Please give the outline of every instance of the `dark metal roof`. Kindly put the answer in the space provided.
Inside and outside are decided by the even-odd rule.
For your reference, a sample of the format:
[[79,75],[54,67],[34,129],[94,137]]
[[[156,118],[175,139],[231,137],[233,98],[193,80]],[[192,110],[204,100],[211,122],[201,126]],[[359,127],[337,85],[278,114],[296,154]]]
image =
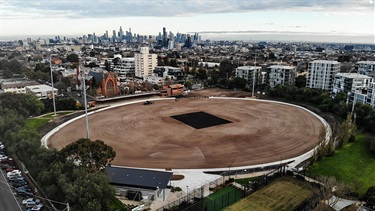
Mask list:
[[157,171],[151,170],[137,169],[117,167],[111,167],[107,166],[105,170],[108,176],[109,180],[111,184],[118,185],[134,187],[140,187],[150,189],[165,189],[169,182],[172,176],[173,172],[163,171]]

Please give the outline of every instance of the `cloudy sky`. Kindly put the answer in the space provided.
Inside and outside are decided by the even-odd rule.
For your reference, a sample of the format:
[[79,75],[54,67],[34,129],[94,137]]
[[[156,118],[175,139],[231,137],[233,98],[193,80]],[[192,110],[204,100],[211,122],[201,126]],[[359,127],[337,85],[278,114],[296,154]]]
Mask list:
[[374,43],[374,5],[373,0],[151,0],[16,0],[0,0],[0,39],[4,40],[10,37],[45,36],[45,35],[78,36],[94,32],[98,35],[102,35],[107,29],[111,35],[113,29],[117,31],[121,25],[124,30],[131,28],[131,32],[145,35],[157,35],[165,26],[168,31],[185,33],[192,32],[201,32],[203,39],[231,39],[254,40],[284,40],[357,42]]

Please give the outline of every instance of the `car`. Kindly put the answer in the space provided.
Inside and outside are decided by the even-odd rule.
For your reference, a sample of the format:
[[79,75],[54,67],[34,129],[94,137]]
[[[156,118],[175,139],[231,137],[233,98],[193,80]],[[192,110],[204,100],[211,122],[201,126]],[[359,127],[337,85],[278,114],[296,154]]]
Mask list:
[[18,196],[25,197],[29,197],[34,195],[31,189],[28,187],[22,186],[24,187],[20,187],[16,189],[16,193]]
[[16,182],[12,183],[11,187],[12,185],[12,187],[17,189],[18,188],[22,187],[29,188],[28,185],[29,184],[25,181],[14,181]]
[[19,170],[15,168],[17,167],[11,166],[7,168],[6,171],[8,173],[14,171],[15,170]]
[[0,160],[8,159],[8,156],[4,155],[0,155]]
[[4,149],[5,147],[2,143],[0,146],[0,149]]
[[145,100],[144,105],[149,105],[155,103],[152,101],[146,101]]
[[7,179],[10,181],[24,181],[25,180],[23,176],[17,175],[13,175],[15,176],[11,176]]
[[7,178],[9,178],[13,176],[21,176],[21,171],[17,170],[14,170],[7,173]]
[[31,208],[35,206],[39,206],[44,207],[42,206],[44,205],[39,202],[28,202],[24,205],[28,208]]
[[26,209],[29,211],[39,211],[43,210],[44,205],[43,204],[39,204],[34,206],[31,208]]
[[40,203],[40,199],[34,198],[29,198],[24,200],[23,199],[22,204],[33,203],[34,203],[35,206],[36,203]]
[[12,167],[8,164],[2,164],[1,167],[2,170],[7,170],[5,169]]

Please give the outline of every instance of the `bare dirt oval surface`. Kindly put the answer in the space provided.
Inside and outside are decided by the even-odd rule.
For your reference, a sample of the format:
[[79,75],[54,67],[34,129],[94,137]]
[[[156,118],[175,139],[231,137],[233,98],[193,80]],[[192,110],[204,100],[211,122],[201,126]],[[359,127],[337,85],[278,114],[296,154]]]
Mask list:
[[[270,102],[243,100],[233,100],[200,98],[202,99],[188,99],[155,101],[152,105],[145,105],[138,103],[115,108],[89,115],[90,135],[91,140],[101,140],[113,147],[117,154],[112,164],[121,166],[151,168],[174,169],[216,168],[223,168],[239,166],[244,166],[274,162],[298,156],[314,148],[318,142],[319,132],[324,129],[323,124],[313,115],[299,108]],[[50,137],[48,143],[50,147],[60,149],[70,143],[86,136],[84,117],[62,128]],[[171,117],[177,115],[185,114],[195,112],[204,112],[231,122],[229,123],[198,129],[194,128]],[[200,119],[197,121],[209,121],[206,119]]]

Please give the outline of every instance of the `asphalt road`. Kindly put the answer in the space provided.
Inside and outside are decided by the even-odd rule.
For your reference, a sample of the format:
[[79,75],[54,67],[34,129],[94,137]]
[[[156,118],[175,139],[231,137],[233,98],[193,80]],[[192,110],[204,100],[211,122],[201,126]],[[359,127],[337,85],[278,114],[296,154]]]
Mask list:
[[13,211],[22,210],[18,203],[14,194],[13,195],[13,191],[9,185],[7,181],[6,176],[3,170],[0,170],[0,210],[5,211]]

